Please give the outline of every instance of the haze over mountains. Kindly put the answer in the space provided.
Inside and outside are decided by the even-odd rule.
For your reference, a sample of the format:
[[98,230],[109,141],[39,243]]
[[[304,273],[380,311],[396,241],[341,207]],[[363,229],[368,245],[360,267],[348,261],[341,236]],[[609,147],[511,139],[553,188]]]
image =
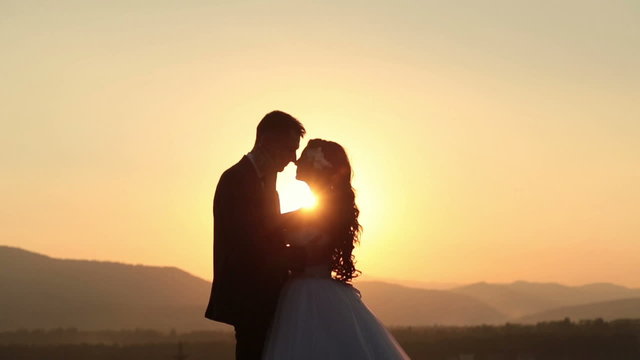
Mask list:
[[[229,327],[206,320],[203,316],[210,289],[210,283],[174,267],[158,267],[94,261],[57,259],[12,247],[0,245],[0,329],[75,327],[87,330],[141,328],[188,330],[207,329],[228,329]],[[633,289],[611,284],[595,284],[573,287],[550,283],[546,284],[522,282],[507,284],[478,283],[447,290],[433,290],[413,288],[382,282],[360,281],[356,285],[361,292],[365,303],[389,326],[454,325],[498,324],[506,322],[531,322],[562,319],[567,316],[575,320],[600,317],[606,320],[621,318],[640,318],[640,289]]]
[[[509,284],[498,284],[478,283],[453,289],[452,292],[469,296],[484,302],[502,312],[512,319],[517,319],[521,317],[547,311],[558,308],[568,308],[574,306],[630,298],[640,298],[640,289],[630,289],[625,287],[607,283],[600,283],[581,286],[571,287],[553,283],[534,283],[520,281]],[[637,315],[640,316],[640,310]]]

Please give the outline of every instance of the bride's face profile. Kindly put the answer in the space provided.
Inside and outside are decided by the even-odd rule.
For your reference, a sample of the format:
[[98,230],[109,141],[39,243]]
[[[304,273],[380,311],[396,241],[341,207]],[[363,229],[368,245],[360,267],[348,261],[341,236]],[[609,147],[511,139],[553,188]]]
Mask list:
[[312,161],[309,156],[308,147],[303,150],[303,151],[300,157],[295,163],[297,167],[296,172],[296,179],[302,181],[308,182],[310,178],[312,178],[311,174],[309,174],[313,172],[313,165]]
[[300,157],[296,162],[297,169],[296,172],[296,179],[305,182],[311,186],[318,185],[323,182],[323,174],[327,172],[325,171],[333,166],[325,158],[320,146],[311,147],[307,146],[303,151]]

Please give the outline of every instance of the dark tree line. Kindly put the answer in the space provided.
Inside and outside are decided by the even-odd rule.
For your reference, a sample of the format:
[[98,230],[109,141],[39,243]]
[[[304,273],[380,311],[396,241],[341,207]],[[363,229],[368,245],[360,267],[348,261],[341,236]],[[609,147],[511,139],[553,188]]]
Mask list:
[[122,330],[82,331],[75,328],[59,328],[47,330],[38,329],[32,330],[21,330],[0,332],[0,345],[31,345],[35,346],[56,345],[133,345],[162,343],[195,342],[230,342],[234,339],[232,332],[216,331],[195,331],[179,334],[174,330],[164,332],[156,330],[144,329]]
[[[449,327],[443,326],[396,328],[390,330],[412,359],[444,360],[457,359],[459,354],[473,354],[476,360],[513,360],[520,359],[551,360],[640,359],[640,320],[619,320],[607,322],[600,320],[573,322],[567,320],[541,323],[534,325],[508,324],[501,326]],[[208,331],[181,333],[150,330],[83,331],[72,329],[0,331],[0,359],[25,360],[45,359],[56,360],[68,360],[85,359],[106,360],[173,359],[178,351],[178,343],[182,343],[188,360],[221,359],[233,359],[234,340],[232,333]]]
[[539,323],[535,325],[509,324],[500,326],[450,327],[431,327],[395,329],[394,334],[413,359],[448,359],[455,358],[460,354],[474,354],[476,360],[495,359],[525,359],[548,360],[562,359],[591,360],[611,360],[640,359],[640,320],[619,320],[606,322],[601,319],[575,322],[566,319],[563,321]]

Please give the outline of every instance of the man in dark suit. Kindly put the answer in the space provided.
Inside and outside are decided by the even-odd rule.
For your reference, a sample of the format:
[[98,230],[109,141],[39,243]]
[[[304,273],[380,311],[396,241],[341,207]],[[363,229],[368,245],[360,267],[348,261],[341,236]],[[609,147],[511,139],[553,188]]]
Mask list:
[[294,264],[302,261],[295,250],[286,246],[281,235],[279,198],[276,189],[277,173],[282,171],[288,163],[296,160],[296,152],[305,130],[301,123],[289,114],[279,111],[273,111],[264,116],[257,128],[256,140],[253,149],[236,164],[223,173],[216,188],[213,207],[214,225],[214,276],[209,303],[204,316],[209,319],[233,325],[235,329],[236,343],[236,358],[241,360],[260,359],[268,330],[274,314],[280,290]]

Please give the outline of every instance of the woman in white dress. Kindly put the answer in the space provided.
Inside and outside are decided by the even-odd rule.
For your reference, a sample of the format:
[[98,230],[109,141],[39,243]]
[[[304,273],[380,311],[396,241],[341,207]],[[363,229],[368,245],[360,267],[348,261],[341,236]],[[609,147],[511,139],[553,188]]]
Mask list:
[[319,201],[313,210],[296,212],[286,215],[288,240],[292,244],[303,246],[307,254],[307,264],[304,270],[293,276],[283,288],[263,357],[266,360],[338,360],[381,359],[388,360],[409,358],[392,336],[361,300],[360,294],[349,282],[360,273],[355,269],[352,251],[361,231],[358,221],[359,211],[355,203],[354,191],[351,185],[351,168],[345,150],[336,143],[318,139],[312,139],[296,163],[297,167],[296,179],[307,182]]

